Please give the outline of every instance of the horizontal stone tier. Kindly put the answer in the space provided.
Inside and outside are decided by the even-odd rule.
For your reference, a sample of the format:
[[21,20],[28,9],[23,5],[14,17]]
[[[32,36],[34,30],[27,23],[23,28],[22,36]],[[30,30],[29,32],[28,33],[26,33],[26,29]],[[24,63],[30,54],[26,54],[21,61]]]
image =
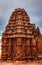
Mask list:
[[[14,21],[9,20],[9,24],[17,24],[15,23],[20,21],[18,20],[14,20],[16,21],[12,20]],[[19,20],[21,21],[19,22],[30,24],[30,22],[28,21]]]
[[22,35],[17,34],[15,35],[3,35],[3,38],[10,38],[19,37],[22,38],[20,37],[30,38],[34,38],[34,35],[30,35],[20,34]]
[[32,27],[25,26],[27,27],[23,26],[18,25],[20,26],[16,26],[10,27],[9,26],[5,28],[9,30],[20,28],[32,30],[36,30]]
[[17,23],[15,24],[9,24],[6,26],[19,26],[24,25],[22,26],[32,27],[36,28],[34,24],[27,24],[29,25],[22,24],[18,23],[20,24]]
[[13,44],[15,43],[11,44],[13,43],[10,44],[6,43],[8,44],[3,44],[2,46],[3,48],[6,47],[4,48],[9,47],[11,48],[12,44],[14,48],[14,46],[22,46],[20,47],[25,46],[29,48],[36,48],[37,45],[32,45],[34,44],[30,45],[26,44],[25,42],[24,46],[21,42],[21,44]]
[[[36,32],[29,30],[19,30],[21,31],[17,30],[13,31],[15,30],[11,31],[13,30],[8,31],[7,29],[7,31],[2,34],[5,35],[17,35],[15,34],[19,35],[17,34],[22,35],[22,34],[29,35],[36,35],[37,36],[39,34],[38,31]],[[10,34],[10,32],[11,32],[11,33]]]

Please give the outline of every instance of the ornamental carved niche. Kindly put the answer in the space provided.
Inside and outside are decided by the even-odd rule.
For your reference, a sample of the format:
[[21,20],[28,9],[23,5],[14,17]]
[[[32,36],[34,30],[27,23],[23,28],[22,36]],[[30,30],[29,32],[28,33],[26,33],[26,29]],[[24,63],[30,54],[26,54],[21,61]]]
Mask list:
[[14,60],[12,61],[17,60],[26,60],[31,59],[29,60],[34,59],[38,60],[40,56],[41,58],[42,56],[42,36],[38,27],[35,26],[37,25],[30,23],[30,18],[26,11],[24,9],[18,8],[19,9],[15,9],[15,12],[14,10],[10,17],[8,24],[5,29],[5,30],[2,35],[2,52],[1,56],[2,60]]

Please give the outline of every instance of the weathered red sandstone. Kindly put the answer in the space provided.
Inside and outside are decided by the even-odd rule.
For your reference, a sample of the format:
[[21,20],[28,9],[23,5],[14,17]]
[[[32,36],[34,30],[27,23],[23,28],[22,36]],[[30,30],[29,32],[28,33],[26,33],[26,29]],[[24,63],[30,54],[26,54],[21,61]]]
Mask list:
[[42,36],[38,27],[35,26],[37,25],[30,23],[30,18],[26,11],[24,9],[18,8],[19,9],[15,9],[15,10],[10,17],[8,24],[5,29],[5,30],[2,35],[2,52],[1,56],[2,60],[14,60],[12,61],[17,60],[27,60],[31,59],[32,61],[32,59],[36,60],[40,59],[38,58],[42,56]]

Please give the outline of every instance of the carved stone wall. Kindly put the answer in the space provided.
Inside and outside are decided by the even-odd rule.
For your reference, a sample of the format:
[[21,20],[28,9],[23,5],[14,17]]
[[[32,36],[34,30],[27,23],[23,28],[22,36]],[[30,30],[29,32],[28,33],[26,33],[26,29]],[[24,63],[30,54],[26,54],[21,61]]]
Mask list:
[[[40,39],[39,35],[40,36],[42,37],[42,36],[38,27],[35,26],[37,25],[30,23],[30,18],[26,11],[24,9],[18,8],[19,9],[15,9],[15,11],[11,14],[8,24],[5,29],[5,30],[2,35],[2,56],[1,54],[2,60],[23,60],[34,59],[38,59],[39,58],[39,54],[42,55],[42,49],[41,51],[42,47],[41,44],[42,46],[42,38]],[[41,42],[40,43],[40,41],[41,41]],[[39,53],[38,54],[38,52],[39,52]]]

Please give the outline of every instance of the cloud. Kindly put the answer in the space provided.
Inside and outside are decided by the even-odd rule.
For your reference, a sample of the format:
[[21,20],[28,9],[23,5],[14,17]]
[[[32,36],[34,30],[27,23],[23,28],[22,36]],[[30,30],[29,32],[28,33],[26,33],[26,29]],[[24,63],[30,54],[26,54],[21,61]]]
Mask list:
[[5,27],[7,24],[10,16],[14,9],[20,7],[25,9],[29,15],[31,20],[31,22],[35,23],[36,25],[40,27],[41,31],[42,30],[41,26],[42,27],[41,23],[42,25],[42,0],[0,0],[0,35],[2,35],[3,30],[4,32]]
[[0,42],[1,40],[1,35],[0,37]]

